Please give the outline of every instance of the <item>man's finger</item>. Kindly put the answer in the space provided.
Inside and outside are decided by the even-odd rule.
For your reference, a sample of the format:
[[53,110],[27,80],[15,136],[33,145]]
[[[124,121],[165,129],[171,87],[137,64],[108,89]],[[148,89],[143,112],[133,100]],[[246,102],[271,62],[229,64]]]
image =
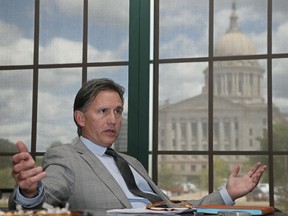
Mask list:
[[23,141],[18,141],[16,144],[17,149],[18,147],[19,152],[28,152],[28,148],[27,147],[24,143]]
[[259,163],[258,161],[251,169],[248,173],[249,177],[251,177],[258,169],[261,165],[260,161]]
[[236,165],[235,165],[233,170],[231,174],[233,177],[237,177],[238,174],[240,170],[240,166],[238,164]]
[[24,180],[18,182],[18,184],[20,188],[25,190],[29,189],[32,185],[37,183],[48,175],[47,174],[46,172],[42,172],[40,173],[39,174]]
[[18,153],[12,156],[12,161],[13,165],[17,164],[23,161],[26,161],[33,160],[31,156],[28,152],[21,152],[19,153]]
[[43,171],[42,167],[35,167],[35,168],[25,171],[21,172],[17,177],[17,178],[19,181],[24,180],[30,178],[34,179],[33,178],[33,177],[38,175],[42,173]]
[[16,173],[23,171],[28,170],[35,167],[35,161],[31,159],[30,161],[29,159],[30,155],[26,153],[20,153],[16,155],[12,158],[14,164],[13,168],[13,172]]

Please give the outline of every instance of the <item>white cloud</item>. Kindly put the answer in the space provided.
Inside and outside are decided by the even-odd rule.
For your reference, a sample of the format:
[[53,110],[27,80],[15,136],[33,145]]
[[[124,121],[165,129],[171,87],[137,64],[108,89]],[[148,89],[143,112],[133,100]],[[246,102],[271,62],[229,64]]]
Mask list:
[[1,46],[16,42],[23,36],[21,31],[18,27],[18,26],[11,24],[4,22],[6,21],[0,20],[0,38],[1,36],[0,44]]
[[267,52],[267,32],[263,32],[256,34],[257,33],[248,34],[250,35],[246,34],[247,36],[252,42],[255,45],[256,49],[256,54],[266,54]]
[[72,63],[70,62],[76,63],[80,63],[82,60],[82,44],[83,43],[79,42],[70,41],[64,38],[58,38],[56,37],[51,40],[45,47],[41,47],[39,57],[40,55],[40,59],[39,62],[43,64],[48,63]]
[[24,38],[23,34],[20,29],[16,25],[8,23],[5,22],[0,20],[0,51],[1,49],[0,56],[0,64],[3,65],[27,64],[32,64],[33,58],[33,41],[32,41],[28,39]]
[[83,1],[75,0],[64,0],[58,1],[60,0],[55,0],[54,2],[61,12],[68,15],[74,14],[72,15],[81,15],[83,11]]
[[201,38],[200,41],[196,40],[192,40],[194,39],[186,35],[178,34],[176,36],[169,41],[168,41],[161,43],[160,50],[160,57],[163,58],[170,58],[168,57],[177,58],[195,57],[198,56],[207,56],[208,54],[208,47],[207,43],[208,43],[205,37]]
[[[127,25],[128,16],[129,12],[129,0],[122,1],[108,0],[103,1],[99,0],[94,0],[92,1],[88,1],[89,15],[89,21],[97,25],[108,25],[119,26],[120,29],[122,25]],[[42,6],[41,8],[49,14],[55,13],[55,9],[58,10],[60,14],[64,14],[66,16],[80,16],[82,19],[83,9],[83,1],[79,0],[50,0],[41,2]]]
[[31,122],[26,122],[24,123],[20,121],[18,122],[13,122],[13,124],[0,124],[0,137],[3,139],[8,139],[10,142],[15,143],[19,140],[21,140],[25,142],[29,147],[31,143]]
[[[77,42],[73,41],[63,38],[56,37],[51,40],[46,46],[40,48],[40,64],[63,63],[78,63],[82,62],[82,42]],[[88,61],[95,61],[99,62],[104,61],[113,61],[121,59],[124,53],[127,53],[127,41],[123,41],[115,50],[110,50],[106,49],[102,50],[99,50],[91,45],[88,45]]]
[[47,1],[41,1],[40,7],[43,14],[44,12],[46,13],[50,16],[53,16],[57,10],[62,14],[68,16],[81,16],[81,15],[83,12],[83,1],[75,0],[60,0],[62,1],[56,0],[51,0]]
[[101,50],[101,51],[90,45],[88,47],[88,59],[89,61],[98,62],[112,61],[119,60],[123,60],[122,57],[123,53],[127,52],[127,49],[126,42],[122,42],[116,50],[107,50],[109,49]]
[[74,137],[77,136],[76,131],[76,127],[73,121],[73,104],[75,95],[71,93],[69,96],[62,97],[58,95],[47,92],[39,92],[39,97],[38,118],[37,125],[38,129],[37,131],[39,136],[38,139],[39,143],[39,147],[45,150],[50,144],[56,141],[59,141],[63,143],[71,142]]
[[5,44],[0,46],[1,51],[0,54],[0,64],[5,65],[25,65],[29,64],[31,65],[33,61],[33,41],[23,38],[19,38],[18,40],[10,43]]
[[166,14],[160,19],[161,31],[162,29],[165,33],[165,29],[172,29],[179,26],[186,27],[184,26],[191,28],[191,26],[198,25],[201,20],[203,20],[203,17],[198,13],[190,13],[192,12],[186,9],[187,10],[182,10],[175,14]]
[[129,0],[122,1],[108,0],[103,1],[99,0],[95,0],[93,1],[89,1],[89,13],[90,21],[98,25],[111,26],[121,29],[128,24],[129,10]]
[[204,76],[203,71],[207,65],[206,63],[183,63],[181,64],[168,64],[160,66],[160,77],[159,96],[160,104],[164,103],[168,99],[172,103],[178,102],[185,99],[198,95],[202,92],[202,88],[204,85]]
[[273,53],[276,53],[287,52],[288,48],[287,40],[288,34],[288,21],[284,22],[282,22],[282,24],[277,27],[273,32]]

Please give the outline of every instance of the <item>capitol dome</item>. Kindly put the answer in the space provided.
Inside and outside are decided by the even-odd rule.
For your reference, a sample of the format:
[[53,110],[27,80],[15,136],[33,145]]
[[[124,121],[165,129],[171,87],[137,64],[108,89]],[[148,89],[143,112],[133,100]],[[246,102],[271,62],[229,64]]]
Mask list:
[[240,32],[241,31],[231,31],[233,32],[228,32],[225,34],[216,42],[215,47],[215,56],[223,56],[242,55],[252,55],[256,54],[256,48],[248,37]]
[[[253,59],[252,59],[236,60],[238,59],[230,60],[215,61],[213,64],[214,86],[214,95],[228,99],[236,103],[257,103],[261,103],[263,100],[262,94],[263,82],[263,76],[264,70],[261,66],[258,59]],[[256,55],[256,48],[249,38],[239,30],[237,23],[236,5],[234,1],[232,7],[233,10],[230,19],[230,25],[226,33],[215,42],[214,51],[215,56],[233,56]],[[207,93],[209,88],[209,66],[204,70],[205,80],[205,85],[202,90],[203,93]]]
[[234,2],[233,6],[233,10],[232,14],[230,18],[230,26],[226,33],[215,43],[214,52],[215,56],[223,56],[244,55],[252,55],[256,54],[256,48],[249,38],[247,36],[240,32],[240,31],[237,24],[237,20],[238,18],[236,14],[236,7]]

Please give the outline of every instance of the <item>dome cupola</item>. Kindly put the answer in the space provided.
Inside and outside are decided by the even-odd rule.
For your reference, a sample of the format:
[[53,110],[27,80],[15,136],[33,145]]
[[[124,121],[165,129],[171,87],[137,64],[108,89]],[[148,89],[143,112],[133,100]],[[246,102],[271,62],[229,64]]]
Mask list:
[[254,45],[248,37],[244,34],[240,32],[237,21],[238,17],[236,13],[236,7],[235,2],[233,2],[232,9],[233,9],[232,13],[230,17],[230,26],[227,31],[215,44],[214,51],[214,55],[217,56],[224,56],[243,55],[252,55],[256,54],[256,49]]

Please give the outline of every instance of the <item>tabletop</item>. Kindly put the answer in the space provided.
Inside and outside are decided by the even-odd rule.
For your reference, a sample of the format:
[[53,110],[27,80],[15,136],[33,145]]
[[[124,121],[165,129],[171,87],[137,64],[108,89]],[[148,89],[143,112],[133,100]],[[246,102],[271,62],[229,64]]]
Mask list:
[[[116,213],[110,214],[106,212],[108,211],[104,209],[100,209],[98,210],[80,210],[83,212],[83,216],[141,216],[152,215],[150,216],[163,215],[161,216],[170,215],[189,216],[193,215],[194,216],[207,216],[207,214],[201,213],[190,213],[186,214],[180,213],[181,214],[170,212],[166,214],[160,213],[159,214],[155,213],[156,212],[150,214],[130,213]],[[287,213],[279,212],[274,212],[273,214],[265,215],[266,216],[288,216],[288,214]],[[223,216],[247,216],[247,213],[246,215],[236,214],[231,214],[231,212],[228,212],[230,213],[225,215],[221,214],[217,214]],[[208,215],[211,216],[211,214]]]

